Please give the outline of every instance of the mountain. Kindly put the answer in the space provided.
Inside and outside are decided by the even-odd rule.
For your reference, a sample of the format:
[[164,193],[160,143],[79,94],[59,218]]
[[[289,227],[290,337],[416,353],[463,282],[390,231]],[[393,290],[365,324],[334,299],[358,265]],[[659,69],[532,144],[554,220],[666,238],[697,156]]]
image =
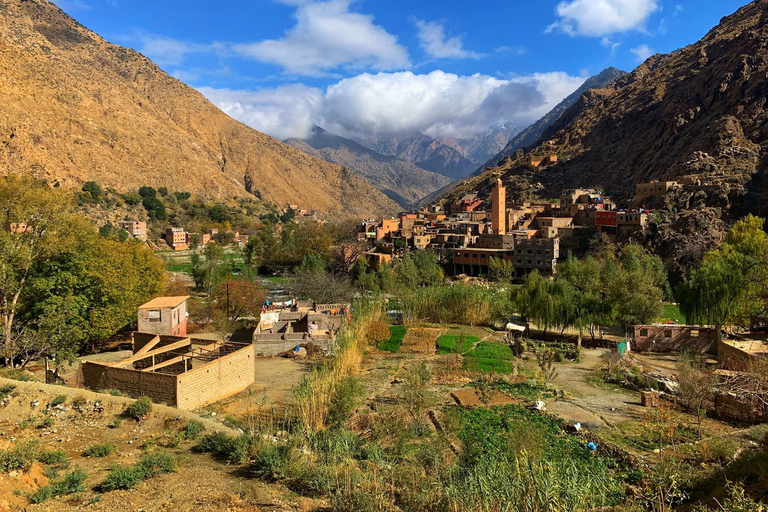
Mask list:
[[342,166],[367,180],[375,187],[404,208],[410,207],[414,202],[452,182],[448,177],[422,169],[406,161],[378,153],[356,142],[328,132],[319,127],[315,126],[307,139],[289,139],[283,142],[303,152]]
[[458,141],[452,138],[434,139],[424,134],[418,132],[404,138],[393,138],[372,136],[364,138],[356,138],[355,141],[381,154],[409,162],[423,169],[438,173],[453,179],[461,179],[476,167],[475,163],[466,158]]
[[498,176],[521,192],[554,195],[562,188],[581,187],[600,187],[620,201],[631,198],[636,184],[656,179],[676,180],[687,185],[675,200],[675,211],[697,208],[718,207],[725,218],[734,218],[750,212],[762,216],[768,215],[768,172],[765,149],[768,145],[768,106],[765,99],[768,86],[768,0],[756,0],[724,19],[700,41],[667,55],[654,55],[629,74],[603,89],[588,91],[544,133],[532,151],[539,154],[556,153],[562,156],[560,163],[537,172],[526,169],[521,162],[512,160],[452,189],[448,196],[458,195],[465,189],[488,189]]
[[610,67],[586,80],[582,86],[562,101],[543,117],[525,129],[507,139],[502,149],[495,153],[488,159],[477,160],[486,162],[475,174],[480,174],[488,167],[494,167],[504,158],[512,155],[520,149],[532,146],[541,136],[547,128],[557,121],[563,113],[579,101],[585,92],[591,89],[601,89],[626,75],[626,72]]
[[363,180],[340,167],[305,154],[231,119],[196,91],[173,78],[137,52],[108,43],[45,0],[0,0],[0,168],[7,173],[28,173],[57,186],[77,187],[90,180],[123,192],[145,185],[192,192],[203,197],[220,199],[251,194],[274,204],[294,203],[327,214],[347,216],[368,216],[396,211],[398,206]]
[[492,128],[486,134],[479,134],[473,137],[465,139],[461,139],[458,141],[463,150],[463,152],[470,161],[478,163],[484,162],[504,149],[510,140],[520,132],[520,128],[509,122],[499,126]]

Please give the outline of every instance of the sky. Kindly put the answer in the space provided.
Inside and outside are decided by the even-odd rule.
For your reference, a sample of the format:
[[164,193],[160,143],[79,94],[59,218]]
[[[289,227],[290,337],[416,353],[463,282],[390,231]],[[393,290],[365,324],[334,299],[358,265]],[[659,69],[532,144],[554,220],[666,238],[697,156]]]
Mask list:
[[56,4],[82,24],[114,43],[136,49],[175,77],[200,91],[229,115],[276,138],[304,137],[314,123],[344,136],[403,136],[419,131],[434,137],[467,137],[508,121],[523,128],[543,115],[590,77],[611,65],[629,72],[654,53],[668,53],[697,41],[723,18],[749,2],[742,0],[489,0],[478,2],[458,0],[234,0],[214,2],[199,0],[54,0]]

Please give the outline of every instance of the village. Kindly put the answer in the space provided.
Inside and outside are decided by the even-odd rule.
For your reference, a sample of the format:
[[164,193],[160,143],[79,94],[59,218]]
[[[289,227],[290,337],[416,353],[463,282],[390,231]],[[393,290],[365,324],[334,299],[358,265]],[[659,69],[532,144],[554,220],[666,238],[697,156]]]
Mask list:
[[[63,452],[92,474],[99,468],[87,455],[94,436],[116,447],[116,456],[140,466],[162,445],[169,457],[192,457],[205,467],[221,461],[260,468],[261,435],[287,450],[296,444],[312,454],[320,432],[377,438],[391,452],[399,441],[447,451],[443,456],[458,457],[478,440],[449,424],[480,421],[489,436],[514,436],[516,422],[500,428],[493,418],[510,414],[518,421],[545,422],[539,442],[547,446],[563,434],[573,454],[593,453],[606,465],[621,464],[629,470],[661,457],[653,471],[667,471],[666,462],[682,457],[705,468],[750,449],[768,415],[768,386],[764,385],[768,353],[765,333],[757,329],[737,329],[707,324],[686,325],[678,305],[670,302],[639,324],[600,312],[600,301],[616,301],[611,295],[597,296],[597,314],[579,305],[583,318],[540,315],[536,293],[544,293],[547,301],[559,301],[558,282],[573,278],[574,262],[564,260],[581,231],[624,243],[647,228],[652,206],[683,186],[671,181],[640,184],[626,210],[597,190],[563,190],[558,200],[507,205],[505,186],[498,180],[487,199],[471,193],[443,208],[433,207],[359,225],[356,242],[342,244],[342,256],[354,245],[359,275],[377,275],[392,267],[400,285],[377,291],[363,287],[344,300],[317,301],[321,288],[295,287],[303,272],[270,278],[250,274],[201,288],[175,274],[173,288],[185,294],[157,295],[134,310],[133,329],[66,362],[44,353],[23,369],[1,374],[0,422],[15,440],[39,434],[45,445],[78,435]],[[339,491],[328,481],[319,491],[303,480],[306,471],[322,471],[315,459],[289,451],[280,456],[305,469],[274,469],[267,481],[284,484],[289,502],[309,497],[319,502]],[[223,241],[215,228],[196,235],[168,227],[164,238],[175,254]],[[431,275],[443,268],[452,279],[428,278],[430,283],[409,291],[410,277],[400,272],[411,254],[433,254],[435,260],[417,271]],[[185,411],[185,425],[203,425],[202,444],[183,440],[166,427],[141,428]],[[505,284],[487,280],[495,261],[514,269]],[[138,240],[146,238],[146,223],[127,221],[120,226]],[[81,498],[115,501],[104,482]],[[233,256],[250,238],[233,230],[224,241],[232,244]],[[36,227],[18,222],[10,227],[13,236],[29,236]],[[728,478],[751,478],[753,469],[735,466]],[[96,405],[93,410],[67,406],[87,397]],[[247,483],[248,493],[264,493],[260,479]],[[12,471],[0,477],[11,488],[20,472]],[[615,485],[628,485],[612,471],[602,475]],[[24,493],[0,498],[21,505]],[[722,482],[711,489],[722,495],[728,487]],[[649,299],[658,310],[661,294]],[[141,402],[144,413],[129,413]],[[136,427],[121,420],[136,416]],[[602,488],[599,502],[610,502]],[[33,392],[49,398],[31,399]]]

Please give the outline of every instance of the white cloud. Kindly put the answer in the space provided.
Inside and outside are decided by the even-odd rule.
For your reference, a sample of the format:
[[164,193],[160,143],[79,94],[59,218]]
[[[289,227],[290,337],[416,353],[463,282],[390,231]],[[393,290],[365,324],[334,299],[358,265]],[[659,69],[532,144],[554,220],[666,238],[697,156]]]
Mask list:
[[322,91],[302,84],[294,84],[272,89],[266,89],[251,91],[220,89],[202,87],[198,90],[231,117],[281,140],[290,137],[305,137],[316,119],[321,107]]
[[425,75],[409,72],[363,74],[337,82],[325,91],[300,85],[285,86],[276,89],[253,91],[238,91],[204,88],[199,90],[231,116],[259,130],[279,138],[305,136],[311,126],[317,124],[342,135],[403,135],[419,131],[435,137],[472,135],[507,121],[522,125],[538,119],[581,85],[585,79],[558,72],[537,74],[504,80],[484,75],[463,76],[437,71]]
[[463,59],[468,58],[478,59],[484,55],[463,49],[463,37],[457,36],[446,39],[445,29],[442,24],[434,21],[430,21],[416,20],[415,24],[418,30],[418,36],[421,48],[431,57],[440,59],[445,58]]
[[182,63],[187,55],[203,53],[224,52],[226,46],[222,43],[203,44],[183,41],[141,30],[135,30],[132,34],[115,37],[119,41],[129,43],[141,53],[151,59],[159,65],[164,66],[176,66]]
[[284,38],[250,43],[236,44],[231,47],[236,53],[256,60],[281,66],[286,72],[303,75],[322,75],[341,68],[350,69],[374,68],[380,71],[410,67],[410,63],[407,50],[397,42],[397,38],[375,23],[372,16],[350,11],[351,0],[303,1],[294,0],[285,2],[296,6],[296,25],[285,32]]
[[658,0],[572,0],[560,2],[556,9],[558,21],[549,26],[547,31],[560,30],[572,36],[579,35],[597,37],[634,30],[642,30],[646,21],[650,15],[659,9]]
[[646,44],[643,44],[639,46],[631,49],[630,48],[630,52],[634,54],[637,62],[641,63],[648,59],[652,55],[656,52]]

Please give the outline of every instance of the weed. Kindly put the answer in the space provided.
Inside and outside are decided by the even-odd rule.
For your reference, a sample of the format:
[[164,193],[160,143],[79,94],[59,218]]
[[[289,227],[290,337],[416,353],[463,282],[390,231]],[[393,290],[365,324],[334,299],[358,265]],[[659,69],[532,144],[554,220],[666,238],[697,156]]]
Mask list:
[[379,346],[379,350],[395,353],[399,351],[401,347],[407,331],[404,325],[393,325],[389,327],[390,334],[390,338]]
[[64,404],[67,400],[67,396],[63,394],[59,395],[57,395],[49,404],[53,407]]
[[52,450],[46,450],[37,454],[37,460],[42,463],[51,466],[66,467],[69,463],[69,459],[65,450],[59,449],[54,449]]
[[117,428],[121,426],[122,422],[122,418],[115,416],[111,421],[109,426],[111,427],[109,428]]
[[38,428],[48,428],[52,427],[55,423],[55,418],[51,416],[45,416],[40,422],[38,425]]
[[116,445],[112,443],[103,443],[99,444],[95,444],[90,446],[83,452],[83,456],[88,457],[101,458],[106,457],[114,453],[116,449]]
[[125,411],[125,415],[137,421],[140,421],[146,418],[151,410],[153,404],[151,399],[147,396],[141,396],[128,406]]
[[11,394],[16,388],[18,386],[11,384],[6,385],[0,386],[0,397],[4,397]]
[[38,441],[33,440],[29,440],[17,443],[15,447],[11,450],[0,450],[0,473],[18,470],[25,472],[29,470],[32,464],[36,459],[39,447]]
[[77,396],[72,400],[71,405],[74,409],[79,410],[83,408],[87,403],[87,399],[85,397],[81,396]]
[[290,454],[290,447],[286,445],[274,445],[270,444],[262,447],[258,452],[253,462],[253,470],[255,474],[264,480],[269,481],[278,481],[286,476],[285,472],[288,466]]
[[173,455],[166,453],[159,452],[155,453],[145,454],[139,461],[136,468],[140,468],[144,475],[144,478],[151,478],[157,475],[174,472],[177,466],[177,462]]
[[353,411],[360,403],[364,389],[357,378],[350,376],[341,380],[331,400],[328,415],[327,422],[329,425],[336,426],[340,425],[348,419]]
[[28,417],[30,418],[23,418],[18,421],[17,425],[20,429],[24,430],[30,427],[34,424],[34,421],[32,417]]
[[138,467],[118,465],[111,468],[109,474],[99,486],[99,490],[103,492],[107,492],[120,489],[126,490],[134,488],[137,485],[144,479],[144,473],[142,469]]
[[120,390],[116,389],[110,389],[109,392],[110,395],[120,397],[118,396],[123,396],[123,394]]
[[188,440],[193,441],[199,439],[202,433],[205,429],[202,423],[194,420],[187,423],[183,430],[184,437]]

